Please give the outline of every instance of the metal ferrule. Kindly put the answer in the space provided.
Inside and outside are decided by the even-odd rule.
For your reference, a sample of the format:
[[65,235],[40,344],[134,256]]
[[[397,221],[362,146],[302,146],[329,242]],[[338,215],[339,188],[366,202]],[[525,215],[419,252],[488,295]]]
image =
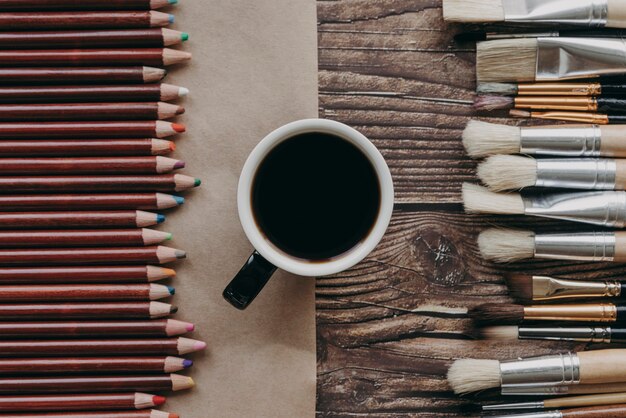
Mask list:
[[602,27],[607,24],[608,10],[608,0],[502,0],[506,22],[558,24],[598,27]]
[[615,190],[616,184],[617,162],[613,159],[545,159],[536,161],[537,167],[537,179],[535,185],[539,187],[571,188],[575,189],[594,190]]
[[597,96],[602,94],[602,87],[600,83],[594,82],[590,82],[588,83],[542,83],[520,84],[517,87],[517,94],[520,96]]
[[500,366],[501,384],[502,388],[507,387],[529,387],[551,385],[571,385],[580,383],[580,368],[579,359],[577,355],[571,352],[564,354],[544,356],[501,362]]
[[519,339],[548,340],[578,342],[607,343],[611,343],[611,327],[543,327],[539,328],[519,327],[518,329]]
[[593,125],[588,127],[575,127],[569,128],[565,127],[551,128],[521,128],[520,151],[521,154],[535,155],[546,155],[566,157],[599,157],[601,146],[601,128],[597,125]]
[[623,74],[626,70],[626,41],[621,38],[586,38],[564,37],[548,37],[544,38],[537,38],[537,58],[536,81],[549,81],[582,78],[591,78],[603,75],[612,75]]
[[565,234],[541,234],[535,235],[535,257],[542,258],[564,260],[597,261],[613,261],[615,255],[616,237],[613,232],[589,232],[585,233]]
[[566,385],[542,385],[544,386],[526,387],[519,386],[503,387],[501,389],[501,394],[504,395],[525,396],[536,395],[541,396],[545,396],[566,395],[570,393],[570,386]]
[[533,300],[538,301],[573,298],[587,298],[618,297],[621,293],[621,284],[616,281],[603,281],[596,282],[568,280],[542,276],[535,276],[532,278]]
[[597,111],[598,107],[597,99],[593,97],[571,97],[541,96],[532,97],[530,96],[519,96],[514,99],[514,106],[518,109],[528,109],[539,110],[546,109],[572,111],[579,111],[583,112],[590,111]]
[[615,305],[606,303],[601,303],[597,304],[573,304],[551,305],[534,305],[524,307],[524,320],[559,321],[594,322],[615,322],[617,319],[617,309]]
[[530,409],[535,410],[542,409],[546,406],[543,401],[539,401],[535,402],[526,402],[503,404],[499,404],[483,405],[482,408],[483,411],[510,410],[517,410]]
[[509,33],[493,32],[489,32],[485,34],[486,40],[499,40],[503,39],[524,38],[552,37],[559,37],[561,33],[557,30],[552,31],[537,32],[515,33]]
[[494,415],[490,415],[490,418],[563,418],[562,412],[558,411],[548,411],[546,412],[524,413],[520,414]]
[[623,228],[626,224],[626,192],[620,191],[599,191],[595,192],[560,193],[536,196],[523,197],[525,214],[542,217],[572,221],[614,228]]

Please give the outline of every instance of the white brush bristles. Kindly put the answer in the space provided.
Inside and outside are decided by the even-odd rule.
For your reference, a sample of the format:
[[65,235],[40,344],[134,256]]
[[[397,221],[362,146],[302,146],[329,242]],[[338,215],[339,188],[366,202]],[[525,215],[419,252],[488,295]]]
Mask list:
[[520,194],[516,193],[507,194],[503,193],[494,193],[481,186],[469,183],[464,183],[462,187],[463,201],[466,212],[471,213],[505,214],[512,215],[521,215],[525,213],[524,203]]
[[512,96],[518,94],[518,88],[516,84],[506,83],[480,83],[477,87],[477,94],[491,94]]
[[497,262],[503,263],[526,259],[533,258],[535,253],[535,234],[530,231],[509,230],[499,229],[487,229],[479,234],[478,241],[479,250],[485,259]]
[[450,386],[456,394],[461,395],[499,387],[501,382],[500,363],[495,360],[484,360],[462,359],[454,362],[448,371],[447,378]]
[[519,339],[519,328],[516,326],[495,326],[493,327],[487,327],[482,329],[481,332],[482,337],[489,340],[506,340],[506,341]]
[[501,155],[495,155],[488,158],[478,166],[477,175],[488,188],[493,191],[517,190],[536,185],[537,179],[537,163],[535,159],[521,156]]
[[536,76],[537,56],[537,39],[529,38],[522,38],[518,39],[508,39],[479,42],[477,46],[477,79],[479,83],[490,82],[534,81]]
[[520,152],[521,134],[521,129],[517,127],[488,123],[475,120],[471,120],[467,125],[462,136],[464,146],[469,156],[473,158],[480,158],[492,155],[503,154],[515,154]]
[[501,0],[443,0],[443,16],[445,21],[460,22],[502,22],[505,18],[504,8]]

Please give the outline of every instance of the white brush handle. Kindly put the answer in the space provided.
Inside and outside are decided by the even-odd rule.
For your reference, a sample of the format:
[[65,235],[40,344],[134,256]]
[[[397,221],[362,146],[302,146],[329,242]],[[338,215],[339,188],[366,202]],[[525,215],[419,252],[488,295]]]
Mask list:
[[580,363],[580,384],[618,383],[626,381],[626,349],[609,349],[603,350],[581,352],[577,353]]
[[[626,262],[626,231],[617,231],[615,234],[616,243],[615,241],[615,253],[614,262]],[[625,375],[624,381],[626,381],[626,377]]]
[[614,28],[626,28],[626,2],[623,0],[608,0],[608,6],[607,27]]
[[615,190],[626,190],[626,159],[615,159],[616,166],[615,183]]
[[623,126],[617,125],[606,125],[600,127],[601,133],[601,140],[600,147],[602,156],[622,158],[626,157],[626,132]]

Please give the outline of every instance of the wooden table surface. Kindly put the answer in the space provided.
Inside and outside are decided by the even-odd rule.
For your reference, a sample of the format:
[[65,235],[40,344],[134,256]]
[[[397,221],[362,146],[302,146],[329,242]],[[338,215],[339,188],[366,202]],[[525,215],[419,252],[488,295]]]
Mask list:
[[[475,89],[475,55],[473,45],[455,45],[452,38],[461,28],[443,23],[440,0],[318,0],[320,116],[349,124],[367,135],[383,153],[391,169],[396,187],[396,210],[389,231],[377,249],[361,264],[344,274],[317,280],[317,323],[318,358],[317,417],[449,417],[474,416],[461,411],[464,402],[450,392],[444,376],[453,359],[466,357],[503,359],[586,348],[582,345],[531,341],[507,344],[477,340],[466,309],[484,302],[510,302],[500,277],[504,271],[520,271],[576,277],[618,277],[626,272],[624,265],[536,261],[498,266],[481,260],[476,244],[476,234],[486,226],[503,225],[546,231],[589,228],[553,221],[505,217],[472,216],[464,214],[460,192],[462,181],[475,181],[475,163],[464,154],[460,135],[468,119],[474,115],[470,105]],[[482,120],[504,122],[503,118],[481,117]]]

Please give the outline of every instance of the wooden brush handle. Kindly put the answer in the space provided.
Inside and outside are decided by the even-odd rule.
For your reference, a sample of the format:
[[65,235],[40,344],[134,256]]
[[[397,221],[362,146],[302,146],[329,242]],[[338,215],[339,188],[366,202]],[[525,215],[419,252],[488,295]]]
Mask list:
[[563,398],[549,399],[544,400],[544,407],[547,409],[554,409],[567,407],[568,408],[572,408],[601,405],[608,405],[626,403],[626,393],[610,393],[608,394],[603,394],[583,396],[567,397]]
[[577,353],[580,361],[580,384],[586,384],[613,383],[626,382],[626,349],[608,349],[602,350],[581,352]]
[[626,159],[616,159],[616,171],[615,186],[615,190],[626,190]]
[[617,405],[599,406],[562,410],[562,418],[626,418],[626,404],[619,404]]
[[626,136],[623,127],[612,125],[607,125],[605,126],[601,126],[601,152],[602,156],[611,157],[626,157]]
[[616,240],[615,253],[614,262],[626,262],[626,231],[616,231],[615,234]]
[[614,28],[626,28],[626,5],[623,0],[608,0],[608,18],[607,27]]

